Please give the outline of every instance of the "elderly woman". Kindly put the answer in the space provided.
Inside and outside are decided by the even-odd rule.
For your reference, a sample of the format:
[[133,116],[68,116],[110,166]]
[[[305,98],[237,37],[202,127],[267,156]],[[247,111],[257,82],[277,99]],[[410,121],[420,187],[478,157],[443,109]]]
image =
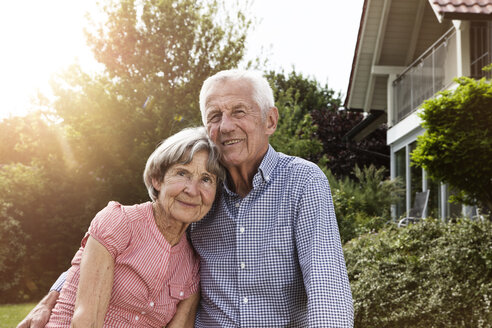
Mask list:
[[107,207],[100,211],[93,220],[79,250],[74,257],[63,288],[46,327],[157,327],[162,327],[181,319],[194,320],[194,313],[180,313],[180,305],[186,302],[199,302],[199,262],[187,239],[185,232],[190,223],[200,220],[210,209],[215,198],[217,185],[225,173],[218,162],[219,156],[215,147],[209,140],[204,128],[190,128],[182,131],[165,140],[149,157],[144,173],[144,181],[152,201],[131,206],[124,206],[116,202],[110,202]]

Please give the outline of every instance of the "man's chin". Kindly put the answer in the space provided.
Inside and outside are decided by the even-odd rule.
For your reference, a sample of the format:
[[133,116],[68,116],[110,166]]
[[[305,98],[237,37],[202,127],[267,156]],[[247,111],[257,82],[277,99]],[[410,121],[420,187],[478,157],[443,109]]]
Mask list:
[[222,164],[227,168],[235,167],[240,165],[244,163],[245,161],[245,160],[238,156],[230,155],[232,156],[222,156],[221,161]]

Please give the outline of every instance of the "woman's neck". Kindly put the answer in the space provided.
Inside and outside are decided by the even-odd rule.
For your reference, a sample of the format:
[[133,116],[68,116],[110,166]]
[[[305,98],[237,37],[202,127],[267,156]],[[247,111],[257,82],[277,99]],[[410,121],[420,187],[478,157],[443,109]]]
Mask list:
[[179,243],[183,234],[186,230],[189,224],[169,219],[162,207],[157,201],[152,204],[154,219],[156,224],[159,230],[163,236],[172,247]]

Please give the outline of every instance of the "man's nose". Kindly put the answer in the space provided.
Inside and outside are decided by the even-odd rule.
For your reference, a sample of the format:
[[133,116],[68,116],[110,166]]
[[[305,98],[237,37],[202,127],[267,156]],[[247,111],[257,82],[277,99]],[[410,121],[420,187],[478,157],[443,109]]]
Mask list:
[[233,121],[229,115],[225,114],[222,117],[220,125],[220,131],[223,133],[227,133],[233,131],[235,126]]

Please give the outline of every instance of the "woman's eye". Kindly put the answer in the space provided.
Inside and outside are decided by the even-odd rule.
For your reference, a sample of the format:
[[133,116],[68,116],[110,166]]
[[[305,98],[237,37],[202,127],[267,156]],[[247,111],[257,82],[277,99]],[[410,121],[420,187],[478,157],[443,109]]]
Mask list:
[[184,171],[178,171],[177,174],[179,176],[185,176],[186,174],[186,172]]

